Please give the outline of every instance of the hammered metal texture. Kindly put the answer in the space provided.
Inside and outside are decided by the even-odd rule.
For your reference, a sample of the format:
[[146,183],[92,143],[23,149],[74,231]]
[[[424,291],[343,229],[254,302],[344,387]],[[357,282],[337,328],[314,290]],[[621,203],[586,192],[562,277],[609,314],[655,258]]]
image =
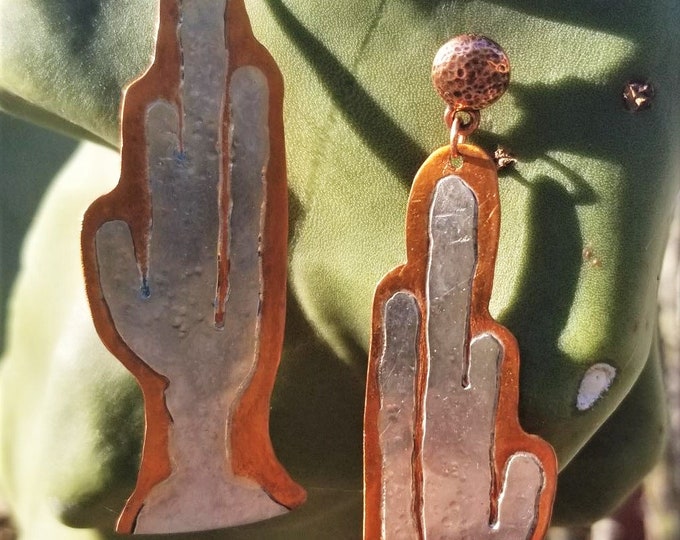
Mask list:
[[486,37],[468,34],[464,34],[453,38],[441,47],[434,58],[432,69],[432,81],[441,98],[455,111],[464,110],[479,110],[490,105],[500,98],[508,87],[510,78],[510,67],[507,55],[499,45]]

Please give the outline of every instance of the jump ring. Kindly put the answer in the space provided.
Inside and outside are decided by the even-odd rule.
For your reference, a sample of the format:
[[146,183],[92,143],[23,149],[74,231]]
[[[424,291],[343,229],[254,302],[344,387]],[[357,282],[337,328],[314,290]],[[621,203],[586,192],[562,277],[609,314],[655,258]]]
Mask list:
[[[470,134],[476,130],[480,122],[480,112],[476,110],[469,110],[455,111],[452,107],[447,107],[445,114],[445,120],[446,124],[450,129],[450,142],[452,155],[457,158],[458,154],[457,146],[462,143]],[[468,117],[467,121],[463,119],[464,115]]]

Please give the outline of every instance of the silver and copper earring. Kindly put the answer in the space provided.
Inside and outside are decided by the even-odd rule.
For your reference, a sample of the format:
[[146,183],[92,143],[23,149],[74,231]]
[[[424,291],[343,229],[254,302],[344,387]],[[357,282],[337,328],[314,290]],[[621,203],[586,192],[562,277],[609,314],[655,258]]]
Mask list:
[[500,223],[497,165],[483,150],[465,141],[478,126],[481,110],[501,97],[509,83],[510,70],[507,56],[498,44],[480,35],[461,35],[444,44],[435,57],[432,72],[433,84],[447,105],[445,117],[450,133],[450,143],[432,153],[415,176],[408,204],[406,223],[407,262],[386,275],[378,286],[374,298],[364,426],[364,539],[542,539],[548,529],[556,485],[556,459],[552,447],[539,437],[523,432],[518,419],[519,379],[519,350],[514,336],[490,316],[488,308],[491,294]]
[[89,206],[82,226],[82,252],[87,294],[97,332],[107,347],[137,379],[144,396],[146,431],[137,484],[117,522],[118,533],[170,533],[230,527],[278,516],[305,502],[305,491],[291,479],[275,456],[269,436],[270,398],[282,348],[286,293],[287,197],[282,108],[283,84],[279,70],[266,49],[253,36],[243,0],[161,0],[155,55],[152,66],[126,89],[121,113],[122,167],[118,187]]

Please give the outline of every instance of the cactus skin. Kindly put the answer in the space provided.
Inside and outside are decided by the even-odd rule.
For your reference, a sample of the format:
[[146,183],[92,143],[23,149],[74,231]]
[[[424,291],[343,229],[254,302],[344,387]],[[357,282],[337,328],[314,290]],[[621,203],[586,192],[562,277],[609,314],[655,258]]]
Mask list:
[[[614,510],[616,503],[620,502],[621,494],[627,494],[638,482],[641,473],[652,468],[664,448],[662,443],[666,434],[664,389],[659,349],[655,342],[643,371],[627,396],[602,427],[564,470],[559,478],[557,499],[553,514],[553,524],[588,524]],[[637,445],[636,441],[647,441]]]
[[[676,1],[508,0],[494,3],[414,0],[326,2],[322,0],[248,1],[254,31],[276,58],[287,82],[287,133],[293,210],[290,276],[293,294],[281,379],[275,396],[272,428],[284,463],[303,484],[359,490],[360,471],[361,380],[368,341],[372,292],[381,275],[403,261],[403,218],[410,179],[428,152],[446,140],[441,103],[429,83],[429,66],[436,49],[450,36],[468,31],[488,35],[507,49],[514,70],[509,95],[484,113],[478,142],[490,150],[502,143],[520,158],[516,170],[501,175],[502,229],[492,313],[518,337],[522,356],[521,410],[524,427],[553,443],[564,471],[555,514],[561,522],[586,522],[611,509],[650,467],[663,442],[661,398],[653,376],[643,371],[654,340],[657,277],[674,197],[680,186],[680,105],[676,96],[680,83],[680,9]],[[10,501],[27,538],[104,538],[104,532],[69,530],[57,522],[107,531],[132,484],[141,428],[139,395],[130,378],[115,369],[85,316],[77,251],[67,263],[69,241],[76,245],[79,207],[107,189],[101,167],[80,163],[87,176],[54,184],[52,206],[45,206],[26,253],[21,286],[16,289],[0,383],[0,488]],[[145,67],[150,55],[154,12],[149,1],[0,0],[0,106],[22,116],[116,146],[120,87]],[[277,538],[333,528],[340,538],[359,536],[360,494],[342,499],[335,493],[317,498],[292,521],[223,534],[219,538],[249,538],[249,531],[277,530]],[[589,366],[602,361],[615,367],[618,373],[609,391],[586,412],[575,406],[580,380]],[[651,109],[635,114],[623,109],[620,94],[630,78],[648,78],[658,90]],[[316,408],[323,402],[337,425],[327,432]],[[583,488],[598,510],[583,509]],[[337,451],[317,440],[327,435],[339,444]],[[38,314],[39,301],[53,308]],[[636,459],[621,460],[622,451]]]

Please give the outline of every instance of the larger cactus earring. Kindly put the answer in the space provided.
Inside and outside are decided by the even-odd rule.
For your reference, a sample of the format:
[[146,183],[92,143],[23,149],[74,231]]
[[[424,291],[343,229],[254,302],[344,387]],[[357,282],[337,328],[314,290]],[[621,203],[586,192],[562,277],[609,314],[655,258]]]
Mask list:
[[556,458],[553,450],[544,440],[523,431],[518,420],[519,351],[512,333],[492,319],[488,311],[500,226],[498,182],[495,163],[483,150],[464,141],[479,126],[480,110],[497,100],[508,86],[510,70],[506,54],[496,43],[482,36],[462,35],[445,44],[435,56],[432,75],[436,89],[447,104],[446,121],[450,131],[450,143],[434,152],[417,172],[409,198],[406,225],[407,263],[393,270],[380,282],[375,293],[365,412],[365,478],[364,539],[421,539],[543,538],[549,524],[556,483]]
[[154,62],[147,72],[126,89],[122,114],[122,172],[118,187],[89,206],[83,222],[82,250],[87,292],[96,328],[105,345],[134,374],[144,394],[146,430],[138,482],[117,523],[118,533],[167,533],[228,527],[270,518],[301,504],[306,495],[276,460],[269,437],[269,402],[282,347],[285,310],[287,221],[287,202],[282,110],[282,79],[274,61],[252,35],[243,0],[160,0],[160,20]]

